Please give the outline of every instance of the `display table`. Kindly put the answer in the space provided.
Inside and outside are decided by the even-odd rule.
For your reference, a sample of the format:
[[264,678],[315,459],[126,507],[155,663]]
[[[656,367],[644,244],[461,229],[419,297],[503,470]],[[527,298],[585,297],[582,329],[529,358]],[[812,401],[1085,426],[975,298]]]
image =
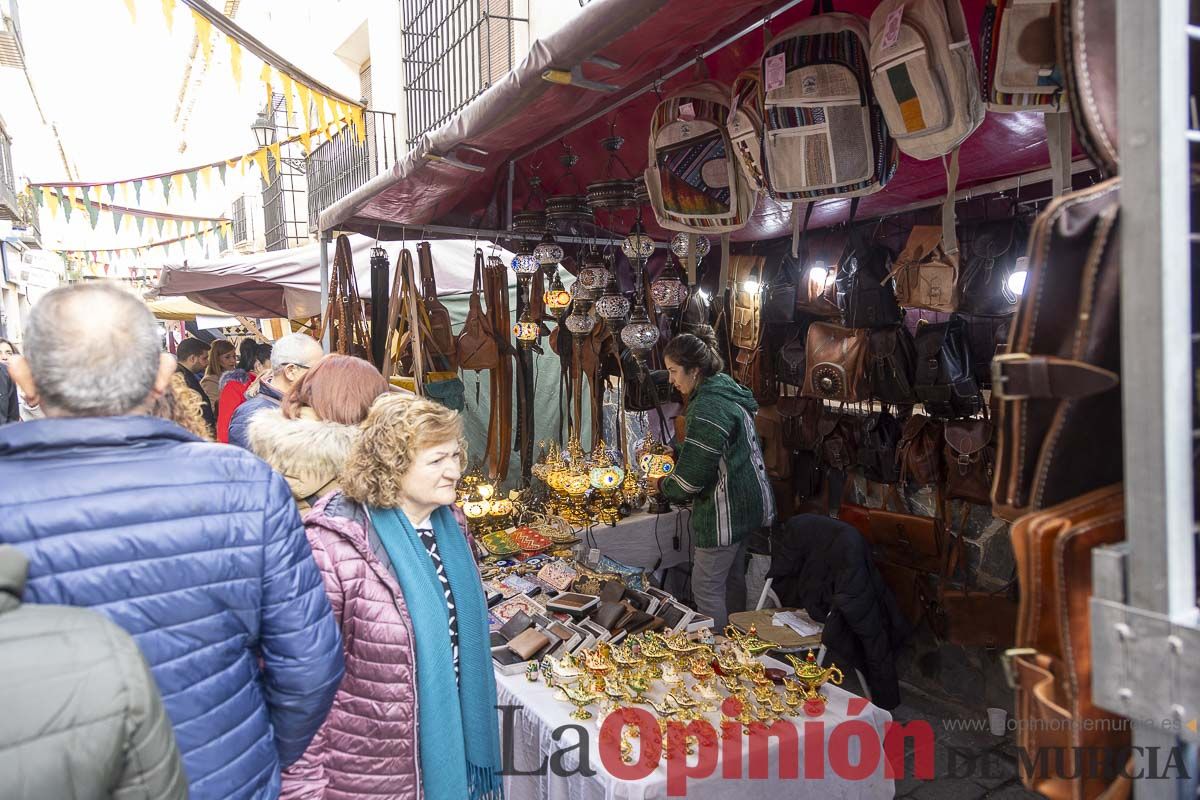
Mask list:
[[[657,769],[644,779],[626,782],[613,777],[605,768],[599,753],[600,735],[596,719],[582,722],[570,718],[571,706],[554,699],[554,691],[541,682],[529,683],[523,674],[504,676],[496,673],[497,693],[504,726],[504,706],[519,706],[520,711],[511,711],[511,736],[504,746],[513,748],[504,781],[505,797],[547,800],[655,800],[668,797],[667,762],[661,760]],[[752,797],[756,800],[794,800],[798,798],[860,800],[894,797],[894,781],[885,777],[882,754],[874,771],[860,779],[844,777],[832,768],[831,749],[840,746],[840,763],[859,764],[860,748],[882,752],[883,733],[891,715],[837,687],[827,686],[828,705],[820,720],[825,768],[821,778],[805,773],[805,724],[815,718],[794,717],[799,744],[798,761],[800,778],[783,780],[779,773],[779,737],[769,737],[767,776],[750,779],[747,738],[742,739],[743,764],[740,778],[724,778],[721,761],[707,778],[689,778],[686,785],[688,800]],[[590,777],[580,772],[579,733],[574,729],[564,729],[556,742],[553,732],[570,725],[581,726],[587,731]],[[560,770],[546,769],[546,774],[520,775],[515,772],[535,772],[553,756]],[[850,719],[858,724],[841,729],[835,738],[842,743],[829,746],[837,725]],[[863,731],[876,731],[879,738],[864,745],[859,741]],[[715,712],[708,717],[719,733],[719,714]],[[852,699],[859,713],[850,718],[848,711]],[[859,728],[855,735],[845,736],[852,728]],[[693,755],[687,763],[696,763]]]
[[[585,548],[597,548],[600,553],[626,565],[651,570],[668,568],[691,562],[691,510],[686,508],[673,510],[660,515],[638,512],[618,522],[616,526],[599,524],[578,533]],[[674,548],[674,537],[679,534],[679,549]]]

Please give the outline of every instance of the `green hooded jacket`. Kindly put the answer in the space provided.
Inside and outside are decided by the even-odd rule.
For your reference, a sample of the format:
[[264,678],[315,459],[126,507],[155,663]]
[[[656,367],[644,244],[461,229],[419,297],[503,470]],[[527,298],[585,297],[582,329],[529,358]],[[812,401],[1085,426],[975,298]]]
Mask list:
[[692,502],[693,508],[693,540],[696,547],[707,548],[727,546],[740,542],[746,535],[774,522],[775,504],[754,422],[757,405],[751,392],[723,372],[704,380],[691,394],[686,414],[686,437],[678,449],[674,471],[660,482],[660,491],[668,500],[678,503]]

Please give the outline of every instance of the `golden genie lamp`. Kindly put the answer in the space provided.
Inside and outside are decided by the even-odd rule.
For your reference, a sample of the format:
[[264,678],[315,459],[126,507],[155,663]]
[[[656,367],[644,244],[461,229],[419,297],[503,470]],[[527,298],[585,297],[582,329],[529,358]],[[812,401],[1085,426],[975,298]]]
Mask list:
[[819,690],[827,682],[840,686],[844,677],[842,671],[835,666],[823,667],[816,661],[813,651],[809,650],[806,657],[802,660],[789,653],[786,657],[794,668],[797,682],[803,687],[803,698],[806,711],[813,716],[823,712],[827,699]]

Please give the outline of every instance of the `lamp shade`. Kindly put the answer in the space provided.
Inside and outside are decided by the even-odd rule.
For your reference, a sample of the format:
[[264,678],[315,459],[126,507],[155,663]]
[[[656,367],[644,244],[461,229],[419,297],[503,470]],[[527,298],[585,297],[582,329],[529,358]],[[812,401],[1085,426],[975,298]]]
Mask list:
[[570,293],[564,287],[556,269],[543,296],[543,303],[547,309],[558,315],[570,305],[572,298]]
[[582,266],[578,276],[577,285],[587,289],[601,291],[606,287],[612,274],[601,254],[592,248],[584,257],[582,261]]
[[683,303],[687,295],[687,289],[674,263],[669,263],[655,280],[651,282],[650,288],[651,296],[656,308],[667,311],[677,310]]
[[540,265],[530,249],[527,243],[522,242],[519,246],[512,260],[511,265],[512,269],[518,276],[523,278],[530,277],[539,271]]
[[273,120],[266,112],[260,112],[251,127],[253,133],[259,148],[267,147],[276,141],[277,130]]
[[631,303],[628,298],[620,292],[615,276],[610,273],[610,278],[603,295],[597,300],[594,307],[596,315],[607,322],[613,322],[625,319],[629,312]]
[[622,243],[622,251],[630,261],[645,261],[652,256],[655,248],[653,240],[643,232],[639,221]]
[[646,308],[639,303],[634,308],[628,322],[621,332],[621,339],[627,348],[635,354],[643,354],[650,350],[657,343],[659,336],[659,329],[651,323]]
[[[689,252],[689,245],[688,238],[689,234],[680,232],[673,237],[671,244],[671,250],[680,260],[687,259]],[[711,242],[707,237],[699,236],[696,241],[696,260],[700,261],[711,251]]]
[[594,317],[577,309],[566,318],[566,328],[573,334],[580,336],[585,336],[591,333],[595,325],[596,321]]
[[544,266],[556,265],[561,261],[564,256],[564,250],[556,241],[552,232],[547,230],[539,243],[533,250],[533,254],[539,265]]

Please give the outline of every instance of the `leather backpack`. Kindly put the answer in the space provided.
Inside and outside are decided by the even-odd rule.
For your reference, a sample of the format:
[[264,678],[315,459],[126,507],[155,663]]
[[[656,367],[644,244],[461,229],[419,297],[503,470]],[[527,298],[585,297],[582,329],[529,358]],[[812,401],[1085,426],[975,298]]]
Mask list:
[[794,262],[787,258],[776,256],[771,258],[777,262],[774,278],[763,287],[761,305],[763,322],[769,324],[791,324],[795,317],[797,297],[797,286],[794,273]]
[[817,427],[819,442],[817,453],[819,462],[828,468],[844,472],[854,466],[858,447],[858,434],[855,416],[827,409],[818,420]]
[[417,247],[420,282],[420,295],[428,318],[431,335],[430,345],[435,362],[442,371],[457,371],[459,367],[456,348],[456,341],[448,309],[438,300],[436,277],[432,261],[430,242],[420,242]]
[[869,398],[869,389],[866,379],[866,368],[869,340],[867,331],[859,329],[847,329],[831,323],[815,322],[810,325],[806,340],[806,374],[802,392],[805,396],[834,401],[849,402],[859,402]]
[[799,450],[814,451],[820,446],[820,436],[818,424],[824,412],[824,404],[820,400],[798,396],[781,397],[777,406],[783,425],[783,438],[788,447]]
[[966,326],[974,376],[980,387],[988,388],[992,385],[991,365],[993,360],[997,355],[1006,351],[1011,328],[1012,317],[972,316],[962,316]]
[[943,456],[945,475],[943,496],[948,500],[963,500],[974,504],[989,505],[994,466],[994,428],[990,421],[980,418],[948,421],[944,427],[944,441]]
[[898,454],[901,482],[922,485],[935,485],[941,483],[942,467],[943,423],[922,414],[912,414],[904,424],[898,449]]
[[776,359],[776,378],[779,383],[800,387],[804,385],[806,370],[805,341],[806,337],[804,332],[797,326],[787,341],[779,349]]
[[750,389],[761,408],[775,404],[779,398],[779,390],[775,375],[774,361],[761,346],[753,350],[738,350],[733,366],[732,374],[736,381]]
[[949,254],[943,246],[944,226],[917,225],[912,228],[905,246],[897,258],[893,269],[889,276],[895,280],[895,295],[900,304],[907,308],[919,308],[943,312],[951,312],[957,309],[959,302],[959,270],[958,253]]
[[913,405],[918,401],[913,386],[915,373],[916,351],[912,336],[903,324],[892,327],[876,329],[870,332],[868,372],[872,395],[883,403],[900,406]]
[[945,418],[973,416],[982,409],[982,396],[972,370],[971,354],[964,320],[955,317],[944,323],[929,323],[919,326],[915,341],[917,355],[914,388],[918,398],[928,414]]
[[1061,12],[1061,42],[1069,104],[1079,142],[1094,163],[1110,176],[1117,174],[1119,167],[1117,81],[1118,70],[1116,0],[1063,0]]
[[1015,313],[1018,297],[1009,284],[1011,276],[1019,268],[1018,261],[1025,251],[1026,235],[1024,223],[1018,220],[978,224],[963,243],[964,262],[958,311],[975,316],[1006,316]]
[[893,415],[886,410],[865,416],[860,427],[856,460],[867,480],[882,483],[898,483],[900,476],[898,457],[898,450],[902,434],[902,427]]
[[[761,255],[733,255],[730,260],[730,275],[732,282],[730,289],[732,312],[732,343],[735,348],[753,350],[760,346],[762,335],[762,272],[766,258]],[[746,291],[746,282],[752,282],[757,288],[753,291]]]
[[892,264],[891,252],[884,246],[863,241],[861,236],[852,231],[846,253],[839,263],[835,279],[836,299],[844,326],[852,328],[881,328],[900,324],[904,318],[897,302],[892,281],[889,276]]
[[792,448],[787,445],[784,434],[784,420],[779,410],[773,406],[758,409],[754,418],[755,429],[762,443],[762,453],[766,472],[772,480],[785,481],[791,479],[793,470]]
[[1118,178],[1054,199],[1037,219],[1031,233],[1029,271],[1022,297],[1012,323],[1008,352],[994,358],[992,396],[998,404],[996,419],[999,430],[995,486],[992,495],[994,515],[1010,520],[1121,480],[1123,472],[1120,373],[1120,203]]
[[483,266],[484,258],[482,250],[476,250],[472,288],[468,303],[468,313],[455,344],[458,363],[461,369],[479,371],[493,369],[499,364],[500,358],[498,346],[489,317],[484,311],[481,299]]

